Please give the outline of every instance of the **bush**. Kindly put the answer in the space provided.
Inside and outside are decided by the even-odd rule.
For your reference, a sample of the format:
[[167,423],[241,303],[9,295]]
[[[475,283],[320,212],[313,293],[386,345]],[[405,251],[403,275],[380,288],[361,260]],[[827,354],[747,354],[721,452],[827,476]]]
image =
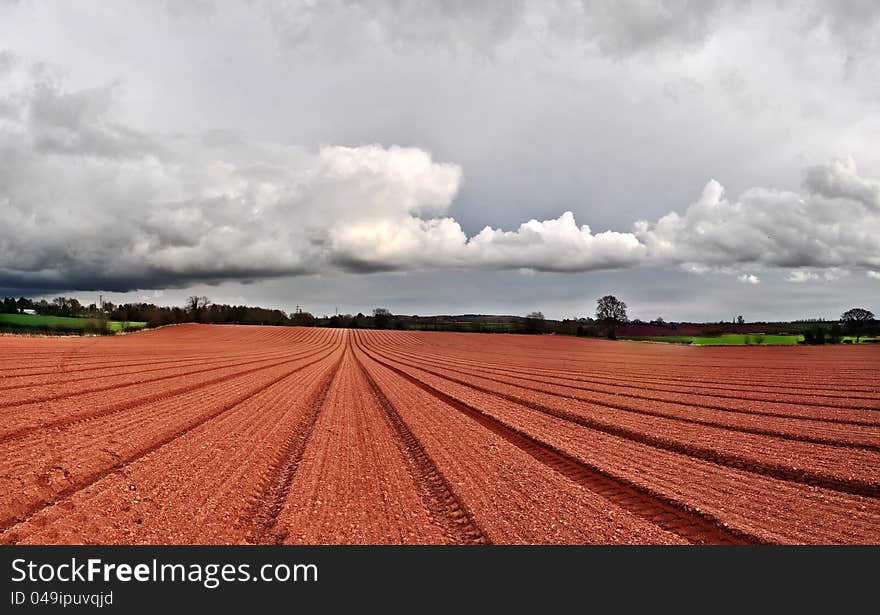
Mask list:
[[83,334],[88,335],[105,335],[112,334],[112,330],[110,329],[108,321],[105,319],[90,319],[83,325]]
[[835,323],[831,327],[828,334],[827,342],[832,344],[836,344],[841,342],[841,338],[843,334],[842,328],[839,324]]
[[826,339],[826,331],[823,327],[817,326],[813,328],[805,330],[803,334],[804,338],[803,343],[809,345],[824,345],[826,342],[833,343],[833,337],[830,339]]
[[580,337],[598,337],[599,333],[598,329],[594,326],[584,325],[578,325],[576,332],[576,335]]

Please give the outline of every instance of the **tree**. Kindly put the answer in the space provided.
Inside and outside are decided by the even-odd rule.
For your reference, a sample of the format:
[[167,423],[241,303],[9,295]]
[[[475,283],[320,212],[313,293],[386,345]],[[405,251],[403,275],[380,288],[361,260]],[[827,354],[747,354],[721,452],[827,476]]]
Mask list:
[[596,311],[597,319],[605,321],[610,320],[618,322],[625,322],[628,320],[626,312],[627,306],[625,302],[621,301],[612,295],[607,295],[597,300],[597,307]]
[[347,324],[347,328],[358,329],[365,328],[366,322],[366,317],[363,313],[359,312],[358,314],[351,318]]
[[294,313],[290,315],[290,319],[291,323],[295,326],[314,326],[316,320],[313,314],[309,312],[305,311],[300,311]]
[[68,317],[77,317],[81,315],[83,310],[82,306],[77,299],[68,298],[63,296],[60,296],[53,299],[49,307],[49,314],[52,315]]
[[24,313],[24,309],[32,309],[32,302],[30,299],[20,296],[16,303],[17,308],[20,313]]
[[391,311],[385,308],[375,308],[373,311],[374,326],[378,329],[388,329],[393,315],[392,315]]
[[210,304],[209,299],[205,296],[189,296],[186,302],[186,310],[190,315],[192,322],[202,322],[204,312]]
[[858,343],[863,332],[867,325],[871,323],[875,318],[873,313],[863,308],[852,308],[842,314],[840,319],[846,332],[856,336],[856,343]]
[[531,334],[542,334],[545,329],[545,318],[542,312],[538,311],[530,312],[526,317],[525,326],[525,332]]
[[626,311],[627,307],[626,303],[618,299],[612,295],[607,295],[597,300],[597,306],[596,313],[597,319],[604,322],[607,329],[608,337],[612,339],[616,338],[616,326],[620,323],[627,322],[628,319]]
[[741,325],[745,324],[745,320],[743,316],[742,315],[738,315],[736,318],[736,324]]
[[830,328],[828,335],[827,342],[832,344],[836,344],[840,343],[842,335],[842,328],[838,323],[834,323]]

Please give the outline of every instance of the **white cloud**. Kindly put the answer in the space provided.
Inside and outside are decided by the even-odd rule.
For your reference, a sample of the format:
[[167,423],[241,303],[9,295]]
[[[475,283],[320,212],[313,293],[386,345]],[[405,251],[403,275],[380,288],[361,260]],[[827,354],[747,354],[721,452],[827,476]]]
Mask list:
[[[805,182],[806,194],[767,188],[751,188],[735,200],[728,200],[720,183],[713,180],[706,185],[699,199],[689,206],[683,215],[673,211],[652,224],[642,220],[635,225],[635,235],[647,246],[653,260],[723,266],[753,264],[784,268],[812,267],[821,268],[870,267],[880,265],[880,212],[865,196],[863,191],[820,189],[809,179],[816,171],[811,169]],[[853,165],[848,176],[851,185],[871,185],[873,181],[859,178]],[[841,166],[834,163],[829,174]]]
[[852,200],[860,203],[870,210],[880,210],[880,181],[859,177],[855,161],[851,158],[834,161],[831,165],[810,167],[805,172],[804,184],[807,189],[817,195],[833,199],[839,198]]
[[851,272],[847,269],[838,267],[832,267],[822,272],[822,276],[824,280],[829,281],[835,281],[841,278],[849,276]]
[[867,276],[871,278],[880,280],[880,271],[867,271]]
[[785,281],[796,283],[804,283],[813,280],[819,279],[819,275],[814,272],[806,270],[794,270],[789,273]]
[[820,279],[828,282],[832,282],[849,275],[851,271],[838,267],[832,267],[820,272],[803,269],[791,270],[785,280],[793,283],[803,283]]
[[557,219],[541,221],[531,220],[523,224],[515,231],[504,231],[487,227],[467,242],[466,253],[468,260],[490,268],[529,268],[541,271],[580,271],[629,267],[643,262],[647,256],[647,250],[633,234],[608,231],[593,233],[588,225],[577,226],[573,213],[565,212]]
[[[335,269],[359,272],[426,269],[500,269],[571,272],[638,267],[681,267],[694,272],[715,270],[742,271],[745,267],[794,268],[788,279],[797,283],[822,276],[830,280],[853,268],[880,268],[880,182],[860,176],[852,159],[806,169],[803,194],[759,187],[747,190],[737,199],[728,199],[720,182],[708,181],[699,198],[682,212],[672,212],[653,222],[638,221],[630,232],[594,231],[568,211],[551,220],[530,220],[509,231],[489,226],[469,237],[449,212],[462,184],[463,171],[457,164],[434,161],[429,153],[416,147],[327,146],[314,150],[223,135],[169,136],[141,132],[116,119],[113,87],[68,91],[51,75],[4,56],[5,73],[0,78],[0,203],[5,217],[0,232],[0,286],[121,290],[314,273]],[[761,282],[754,274],[744,273],[737,279],[750,285]]]

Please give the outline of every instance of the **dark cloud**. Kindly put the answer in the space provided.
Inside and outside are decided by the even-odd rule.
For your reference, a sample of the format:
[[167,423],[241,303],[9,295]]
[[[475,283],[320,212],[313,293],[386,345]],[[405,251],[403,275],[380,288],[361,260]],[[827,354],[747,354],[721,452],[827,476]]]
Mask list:
[[368,46],[381,45],[403,53],[414,47],[440,47],[455,52],[477,51],[491,53],[496,46],[506,41],[522,26],[527,4],[521,0],[494,3],[459,0],[416,0],[408,2],[385,0],[364,3],[339,0],[312,3],[302,2],[277,2],[269,0],[255,4],[271,22],[285,44],[322,53],[330,49],[338,56],[354,54]]
[[[671,212],[654,222],[640,221],[631,230],[594,232],[568,212],[547,220],[532,219],[511,230],[488,226],[470,237],[448,213],[463,179],[460,166],[435,161],[422,149],[391,146],[325,147],[315,152],[278,144],[254,144],[213,131],[209,157],[200,152],[206,135],[166,140],[127,127],[114,119],[112,90],[104,88],[72,91],[39,79],[13,88],[7,100],[15,104],[0,142],[8,162],[0,172],[0,193],[9,225],[0,231],[0,285],[126,291],[143,288],[174,288],[193,284],[302,275],[337,270],[360,273],[432,270],[524,270],[571,273],[640,267],[686,267],[693,271],[743,267],[880,268],[880,182],[860,177],[852,160],[806,170],[806,195],[774,189],[750,189],[736,200],[728,200],[720,183],[713,180],[683,213]],[[755,284],[760,278],[748,271],[739,274],[740,281]]]
[[359,2],[337,0],[315,3],[270,1],[256,3],[271,21],[285,43],[298,48],[333,49],[338,57],[353,54],[370,45],[381,45],[401,54],[422,47],[440,47],[453,53],[474,52],[491,55],[514,37],[537,35],[561,38],[596,47],[601,52],[617,58],[645,52],[677,51],[702,46],[719,24],[722,14],[746,5],[742,0],[660,0],[656,2],[616,2],[612,0],[558,0],[494,2],[469,2],[461,0],[419,0],[401,3],[394,0]]
[[142,134],[109,119],[109,111],[114,100],[112,86],[74,92],[63,92],[57,83],[47,80],[41,80],[33,83],[24,112],[27,117],[28,127],[35,151],[39,153],[125,158],[136,157],[155,150],[155,146]]
[[855,69],[859,64],[866,63],[876,66],[878,49],[880,51],[880,3],[873,0],[815,0],[806,5],[806,20],[805,24],[807,29],[826,28],[831,35],[844,51],[844,60],[848,68]]
[[[247,290],[258,294],[276,284],[312,284],[316,276],[364,275],[370,293],[401,292],[406,280],[429,276],[448,290],[462,274],[487,291],[527,298],[532,285],[583,284],[585,271],[610,285],[607,270],[653,270],[651,292],[661,298],[663,280],[687,279],[721,296],[722,278],[747,296],[777,280],[796,291],[843,283],[841,275],[873,284],[878,264],[878,176],[876,82],[869,73],[877,51],[877,4],[812,1],[793,9],[782,4],[730,2],[389,2],[115,3],[109,6],[61,5],[43,11],[28,3],[0,6],[0,38],[16,52],[0,52],[0,284],[40,289],[180,289],[210,283],[219,288],[266,279]],[[806,168],[799,185],[801,167],[844,155],[857,159]],[[565,293],[553,292],[551,300],[565,306]],[[331,282],[339,298],[349,290]],[[496,278],[517,287],[506,292]]]
[[550,18],[551,29],[560,35],[580,37],[588,42],[595,43],[602,52],[615,57],[624,57],[634,54],[670,51],[675,52],[703,45],[717,27],[720,13],[746,3],[728,0],[663,0],[656,2],[616,2],[612,0],[591,1],[583,0],[579,2],[559,2]]

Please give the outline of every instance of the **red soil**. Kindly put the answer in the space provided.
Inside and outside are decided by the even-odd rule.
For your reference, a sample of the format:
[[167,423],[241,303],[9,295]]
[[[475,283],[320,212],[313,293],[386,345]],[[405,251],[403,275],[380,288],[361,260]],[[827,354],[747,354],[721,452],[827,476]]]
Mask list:
[[696,347],[530,336],[188,325],[111,338],[0,337],[0,543],[392,543],[880,543],[880,347]]

